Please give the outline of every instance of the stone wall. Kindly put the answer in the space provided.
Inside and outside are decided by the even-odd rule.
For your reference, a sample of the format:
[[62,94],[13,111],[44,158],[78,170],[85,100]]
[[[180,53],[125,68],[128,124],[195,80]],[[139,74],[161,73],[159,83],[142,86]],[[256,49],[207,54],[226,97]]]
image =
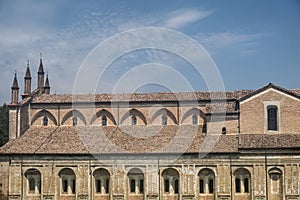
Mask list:
[[[161,157],[159,160],[153,156],[143,157],[124,156],[105,158],[99,160],[75,157],[70,157],[55,159],[39,159],[31,160],[27,158],[22,161],[18,159],[13,159],[9,168],[9,194],[10,198],[37,199],[89,199],[89,197],[94,197],[91,199],[158,199],[159,195],[163,199],[222,199],[227,200],[232,199],[236,200],[245,199],[266,199],[266,194],[271,200],[291,198],[295,196],[299,199],[299,181],[300,175],[299,170],[300,156],[293,156],[283,155],[279,158],[285,162],[278,161],[278,156],[274,155],[268,155],[266,160],[264,155],[251,154],[246,156],[212,155],[201,159],[196,156],[183,156],[172,161],[166,157]],[[109,194],[95,194],[95,182],[93,178],[93,171],[100,168],[105,168],[110,174]],[[65,168],[70,169],[76,174],[76,190],[75,194],[62,194],[62,184],[58,173]],[[130,187],[128,173],[132,168],[139,168],[144,174],[144,192],[141,194],[134,194],[130,192]],[[28,181],[24,175],[28,169],[37,169],[41,174],[41,181],[42,185],[41,194],[33,195],[28,195]],[[164,191],[164,179],[162,174],[165,169],[175,169],[179,175],[179,191],[177,195],[170,189],[170,193]],[[214,174],[214,184],[213,193],[200,193],[200,183],[199,172],[204,169],[210,169]],[[249,172],[249,186],[243,185],[241,188],[242,192],[236,192],[236,178],[240,178],[244,174],[238,174],[239,169]],[[248,187],[248,191],[244,188]]]

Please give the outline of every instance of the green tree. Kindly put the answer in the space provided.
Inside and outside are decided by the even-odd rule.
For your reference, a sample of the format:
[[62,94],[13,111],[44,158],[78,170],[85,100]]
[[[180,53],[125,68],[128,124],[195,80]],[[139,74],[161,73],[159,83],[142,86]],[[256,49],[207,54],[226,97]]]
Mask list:
[[3,106],[0,106],[0,146],[2,146],[8,141],[9,131],[9,111],[8,107],[4,102]]

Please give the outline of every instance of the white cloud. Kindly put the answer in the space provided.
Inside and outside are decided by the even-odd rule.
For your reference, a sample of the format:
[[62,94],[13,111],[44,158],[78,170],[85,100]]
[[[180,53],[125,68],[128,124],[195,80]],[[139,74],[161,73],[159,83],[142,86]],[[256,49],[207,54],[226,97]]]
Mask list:
[[[20,22],[16,19],[11,18],[10,21],[14,21],[11,26],[0,29],[0,66],[3,73],[0,73],[1,86],[0,91],[0,102],[9,101],[10,97],[10,88],[13,77],[14,69],[17,69],[20,89],[20,95],[23,91],[23,78],[26,68],[26,63],[29,58],[30,62],[31,72],[33,79],[33,84],[32,89],[36,88],[36,74],[39,63],[39,53],[42,52],[43,56],[45,70],[49,72],[50,83],[52,92],[63,93],[71,93],[73,88],[74,79],[77,72],[78,68],[85,57],[95,46],[108,37],[121,31],[133,28],[148,26],[164,26],[170,28],[180,28],[202,19],[213,13],[213,11],[200,11],[192,9],[181,9],[162,15],[167,20],[162,21],[157,17],[146,16],[139,18],[128,18],[125,13],[114,11],[109,11],[103,12],[99,9],[92,12],[88,11],[81,13],[71,20],[72,22],[56,28],[52,23],[48,25],[41,20],[37,19],[33,22],[25,25],[24,20]],[[46,10],[47,5],[42,4],[40,10]],[[22,29],[18,26],[23,22]],[[32,20],[36,16],[30,16]],[[48,18],[54,17],[49,14]],[[21,18],[18,14],[17,19]],[[52,22],[51,18],[48,22]]]
[[176,10],[166,15],[167,19],[161,24],[165,27],[175,29],[179,29],[190,24],[205,18],[212,14],[214,12],[211,10],[203,11],[191,9],[179,9],[181,10]]
[[260,33],[252,34],[242,34],[230,32],[219,32],[221,33],[216,33],[204,34],[200,33],[194,37],[197,41],[198,41],[211,53],[215,54],[221,51],[228,49],[235,50],[233,49],[238,48],[238,52],[243,54],[244,53],[248,54],[251,53],[255,53],[256,51],[255,46],[258,45],[258,42],[264,35]]

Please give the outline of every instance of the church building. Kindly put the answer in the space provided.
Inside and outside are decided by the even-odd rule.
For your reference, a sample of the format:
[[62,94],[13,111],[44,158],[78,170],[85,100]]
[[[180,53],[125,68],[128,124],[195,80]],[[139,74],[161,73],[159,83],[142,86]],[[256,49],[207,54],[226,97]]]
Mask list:
[[286,89],[271,83],[256,90],[245,90],[221,92],[170,92],[119,94],[52,94],[48,74],[45,76],[43,62],[41,58],[37,74],[37,88],[32,90],[32,78],[29,63],[25,72],[23,92],[20,96],[17,74],[13,79],[11,90],[11,102],[9,106],[9,142],[0,148],[0,198],[13,200],[187,200],[300,200],[300,89]]

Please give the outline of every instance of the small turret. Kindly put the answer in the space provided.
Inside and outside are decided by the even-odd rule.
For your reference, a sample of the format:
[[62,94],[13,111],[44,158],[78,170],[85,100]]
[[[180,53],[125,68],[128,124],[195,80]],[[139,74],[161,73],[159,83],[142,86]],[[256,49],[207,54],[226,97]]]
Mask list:
[[45,95],[46,94],[50,94],[50,86],[48,77],[48,73],[46,76],[46,78],[44,90]]
[[18,104],[19,88],[17,78],[16,72],[14,78],[13,83],[11,89],[12,90],[11,97],[11,103],[12,105],[16,105]]
[[28,60],[27,67],[27,68],[24,79],[24,94],[22,94],[22,99],[29,97],[31,93],[31,79],[32,79],[29,66],[29,62]]
[[42,58],[40,58],[40,63],[38,73],[38,87],[37,87],[40,91],[41,93],[44,87],[44,73],[45,75],[42,61]]

